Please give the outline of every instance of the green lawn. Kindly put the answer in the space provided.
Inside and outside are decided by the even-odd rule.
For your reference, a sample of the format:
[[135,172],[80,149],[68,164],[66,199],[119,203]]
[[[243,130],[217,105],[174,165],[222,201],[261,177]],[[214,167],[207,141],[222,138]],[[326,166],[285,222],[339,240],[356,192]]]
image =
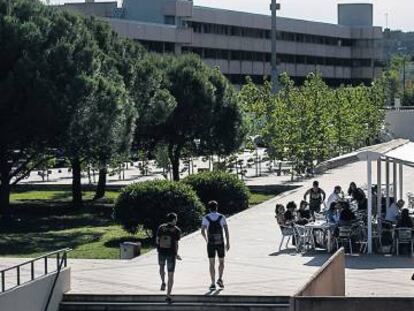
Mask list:
[[[44,200],[60,202],[70,202],[72,198],[72,195],[70,191],[54,191],[49,190],[45,191],[34,191],[16,192],[11,194],[11,203],[30,201],[44,201]],[[117,197],[119,193],[115,191],[107,191],[105,197],[105,201],[110,202],[108,203],[113,203]],[[92,200],[94,196],[95,192],[91,191],[83,192],[83,198],[86,200]]]
[[[94,192],[84,192],[85,208],[74,210],[70,205],[71,195],[70,191],[27,191],[12,193],[11,200],[14,217],[12,221],[0,227],[0,256],[21,257],[35,257],[59,249],[69,247],[74,250],[69,254],[71,258],[119,259],[119,244],[124,241],[142,241],[144,253],[153,247],[143,231],[134,236],[130,235],[114,222],[112,215],[112,204],[119,193],[115,191],[106,192],[106,197],[98,202],[91,202]],[[275,196],[266,194],[252,193],[250,200],[251,205],[259,204]]]
[[271,199],[277,195],[273,194],[269,194],[257,193],[252,192],[249,201],[249,203],[252,207],[252,205],[256,205],[264,202]]

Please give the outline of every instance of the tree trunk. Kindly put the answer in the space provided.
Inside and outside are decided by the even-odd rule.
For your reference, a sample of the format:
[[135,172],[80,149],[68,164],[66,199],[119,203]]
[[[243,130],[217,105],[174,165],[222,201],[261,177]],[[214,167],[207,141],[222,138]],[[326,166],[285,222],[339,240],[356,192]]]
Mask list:
[[99,169],[99,177],[95,195],[94,199],[97,199],[102,198],[105,196],[106,186],[107,170],[106,166]]
[[72,194],[73,204],[74,208],[78,208],[82,206],[82,198],[81,177],[81,162],[79,158],[73,158],[71,161],[73,178],[72,176]]
[[10,181],[10,172],[11,168],[7,160],[2,160],[0,164],[0,215],[2,215],[5,219],[9,216],[10,194],[11,190]]
[[6,218],[9,216],[10,195],[11,190],[9,177],[7,176],[6,175],[4,179],[2,174],[1,178],[0,193],[0,215]]
[[179,181],[180,179],[180,174],[179,169],[180,163],[179,163],[181,147],[179,146],[174,147],[173,145],[169,145],[168,149],[168,153],[169,157],[172,167],[173,180],[175,181]]

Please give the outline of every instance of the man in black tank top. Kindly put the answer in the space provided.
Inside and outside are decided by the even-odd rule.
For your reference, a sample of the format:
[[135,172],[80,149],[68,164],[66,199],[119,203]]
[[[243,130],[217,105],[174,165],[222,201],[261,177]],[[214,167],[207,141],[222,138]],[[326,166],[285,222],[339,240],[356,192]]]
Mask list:
[[[217,283],[220,288],[224,288],[223,278],[225,252],[230,249],[228,224],[223,214],[217,213],[218,207],[218,203],[215,201],[209,201],[208,206],[210,213],[203,218],[201,233],[207,243],[207,252],[209,260],[209,267],[211,279],[211,283],[210,290],[216,290],[215,269],[215,260],[216,254],[219,259],[219,276]],[[227,240],[225,242],[224,236]]]
[[306,191],[304,195],[304,200],[307,201],[307,197],[309,194],[309,208],[313,219],[315,218],[314,216],[315,212],[320,213],[322,204],[325,200],[326,199],[326,195],[324,191],[320,187],[319,189],[319,184],[318,180],[313,182],[313,187]]

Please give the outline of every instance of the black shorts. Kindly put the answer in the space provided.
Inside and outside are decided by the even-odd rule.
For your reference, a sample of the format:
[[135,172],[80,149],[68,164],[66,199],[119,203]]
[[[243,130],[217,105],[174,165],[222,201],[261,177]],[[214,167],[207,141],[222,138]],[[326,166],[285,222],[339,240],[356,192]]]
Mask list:
[[207,248],[208,258],[214,258],[216,257],[216,253],[219,258],[224,258],[225,256],[225,249],[224,244],[215,245],[207,244]]
[[165,266],[167,263],[167,271],[171,273],[174,272],[175,272],[176,260],[176,255],[170,255],[160,254],[159,252],[158,257],[159,265],[161,266]]

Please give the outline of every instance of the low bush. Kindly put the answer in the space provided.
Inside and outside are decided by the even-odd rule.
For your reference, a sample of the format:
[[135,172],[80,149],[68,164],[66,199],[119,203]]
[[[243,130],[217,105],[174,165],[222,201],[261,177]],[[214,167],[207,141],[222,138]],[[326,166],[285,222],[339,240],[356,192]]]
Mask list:
[[189,176],[182,180],[182,182],[191,186],[196,192],[201,201],[206,207],[209,200],[216,200],[219,204],[219,211],[226,215],[231,215],[249,208],[249,198],[250,194],[246,185],[234,175],[224,172],[217,171],[219,172],[205,172],[198,174]]
[[200,227],[201,218],[204,213],[204,208],[193,189],[188,185],[177,182],[159,180],[157,181],[149,181],[132,184],[124,188],[116,201],[114,209],[115,218],[123,227],[127,231],[131,233],[136,233],[141,225],[145,230],[150,230],[153,237],[159,225],[165,221],[166,213],[173,212],[178,215],[178,225],[184,233],[192,232]]

